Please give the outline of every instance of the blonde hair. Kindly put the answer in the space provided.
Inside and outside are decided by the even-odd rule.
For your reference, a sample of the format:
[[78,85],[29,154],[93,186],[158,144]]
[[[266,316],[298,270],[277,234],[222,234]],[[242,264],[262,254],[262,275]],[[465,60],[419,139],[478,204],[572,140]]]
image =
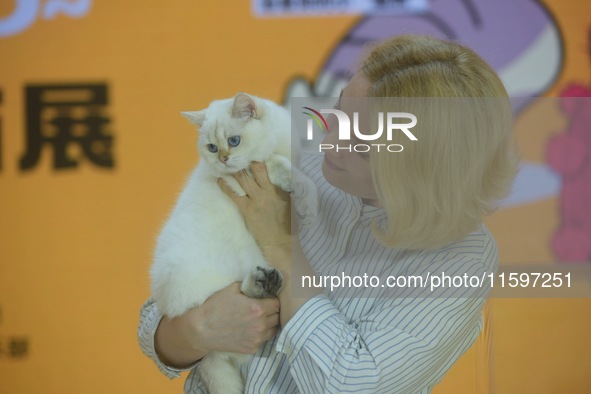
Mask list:
[[424,36],[400,36],[375,44],[360,70],[370,82],[368,97],[389,97],[401,100],[399,108],[411,108],[418,121],[412,131],[419,141],[411,141],[402,133],[394,133],[390,141],[379,141],[386,144],[399,143],[405,147],[401,153],[371,152],[370,158],[373,181],[380,201],[385,209],[388,219],[388,227],[381,229],[374,225],[374,233],[381,242],[390,246],[414,249],[433,249],[464,238],[479,227],[483,215],[493,212],[497,202],[508,194],[518,167],[518,157],[512,133],[512,112],[506,90],[499,78],[489,65],[470,49],[458,44]]

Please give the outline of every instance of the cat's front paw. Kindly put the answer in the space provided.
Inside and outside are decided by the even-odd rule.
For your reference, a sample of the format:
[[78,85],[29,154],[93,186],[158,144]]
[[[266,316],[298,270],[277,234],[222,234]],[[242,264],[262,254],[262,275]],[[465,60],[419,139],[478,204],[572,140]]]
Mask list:
[[280,272],[273,268],[265,268],[258,266],[255,270],[251,271],[242,283],[241,290],[244,294],[252,298],[268,298],[277,296],[282,284],[282,278]]
[[304,226],[312,224],[316,219],[318,211],[318,198],[315,186],[309,179],[304,179],[300,181],[294,182],[292,195],[294,200],[295,211],[298,217],[298,222]]

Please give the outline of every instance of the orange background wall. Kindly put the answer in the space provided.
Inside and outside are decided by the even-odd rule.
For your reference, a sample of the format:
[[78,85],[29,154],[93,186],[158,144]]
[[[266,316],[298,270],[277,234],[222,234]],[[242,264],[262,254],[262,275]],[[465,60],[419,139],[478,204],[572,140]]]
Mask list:
[[[135,338],[140,305],[149,295],[148,271],[155,237],[191,168],[197,163],[196,134],[179,114],[180,110],[203,109],[212,99],[230,97],[240,90],[280,101],[289,80],[296,74],[314,80],[327,54],[359,17],[355,16],[264,19],[253,18],[249,2],[199,2],[184,0],[166,3],[152,0],[106,1],[94,1],[87,15],[79,19],[61,15],[52,20],[39,18],[24,33],[0,39],[0,167],[0,393],[182,393],[182,381],[168,381],[140,351]],[[491,366],[498,393],[591,393],[591,301],[586,299],[497,299],[492,301],[495,361]],[[67,82],[107,82],[110,101],[106,108],[114,138],[114,169],[101,168],[81,159],[78,169],[57,171],[52,168],[52,152],[44,147],[39,165],[29,171],[21,171],[17,165],[25,149],[25,84]],[[500,211],[487,222],[498,240],[502,262],[528,261],[553,263],[553,257],[545,243],[556,223],[557,198],[551,198],[537,203]],[[546,4],[556,18],[565,43],[564,64],[558,80],[546,94],[555,96],[568,81],[590,82],[587,33],[591,24],[591,5],[586,1],[546,0]],[[472,361],[461,361],[436,393],[471,393],[474,383]],[[519,139],[526,159],[541,160],[538,138],[547,138],[552,129]],[[521,233],[531,234],[526,249],[514,247],[510,235],[517,225]],[[28,346],[25,356],[11,357],[10,341],[24,339]],[[0,2],[0,19],[14,12],[14,2]],[[74,156],[81,154],[75,146],[68,151]]]

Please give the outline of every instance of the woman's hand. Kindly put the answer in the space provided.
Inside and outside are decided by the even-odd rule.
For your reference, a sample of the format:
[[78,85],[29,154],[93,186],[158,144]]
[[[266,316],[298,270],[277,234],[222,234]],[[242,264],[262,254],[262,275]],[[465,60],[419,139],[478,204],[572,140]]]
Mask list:
[[275,336],[278,330],[279,318],[279,302],[278,298],[256,299],[249,298],[240,292],[240,282],[236,282],[215,293],[200,306],[193,308],[183,315],[172,319],[163,318],[156,332],[155,341],[156,352],[163,363],[173,367],[183,368],[191,365],[212,351],[218,351],[251,354],[255,353],[265,341],[269,340]]
[[283,280],[279,298],[281,304],[280,319],[282,327],[286,324],[301,306],[309,299],[322,293],[321,289],[313,287],[307,288],[300,288],[298,296],[294,298],[293,283],[300,283],[298,278],[316,275],[299,245],[299,237],[295,235],[293,241],[291,235],[291,207],[289,194],[270,183],[264,163],[255,163],[251,165],[252,176],[244,172],[234,176],[247,196],[238,196],[220,179],[218,183],[222,189],[236,204],[242,213],[246,224],[269,263],[281,272]]
[[[218,180],[219,186],[236,204],[240,210],[247,226],[265,256],[273,260],[272,256],[282,256],[277,260],[285,260],[286,265],[289,261],[289,254],[291,247],[291,212],[290,195],[270,182],[265,164],[259,162],[251,164],[251,175],[243,171],[234,176],[237,181],[245,192],[247,196],[237,196],[222,179]],[[275,267],[279,269],[288,267]]]

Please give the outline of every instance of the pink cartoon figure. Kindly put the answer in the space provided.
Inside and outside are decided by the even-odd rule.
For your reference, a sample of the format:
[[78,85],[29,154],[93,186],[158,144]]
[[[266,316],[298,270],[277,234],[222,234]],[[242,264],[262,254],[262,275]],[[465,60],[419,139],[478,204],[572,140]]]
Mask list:
[[574,84],[564,89],[561,95],[561,109],[568,119],[567,129],[562,133],[551,138],[548,143],[547,156],[548,165],[562,177],[562,186],[560,194],[560,209],[562,220],[560,226],[553,236],[551,242],[552,248],[557,258],[562,262],[570,262],[577,263],[591,261],[591,210],[589,206],[591,202],[591,88],[578,84]]

